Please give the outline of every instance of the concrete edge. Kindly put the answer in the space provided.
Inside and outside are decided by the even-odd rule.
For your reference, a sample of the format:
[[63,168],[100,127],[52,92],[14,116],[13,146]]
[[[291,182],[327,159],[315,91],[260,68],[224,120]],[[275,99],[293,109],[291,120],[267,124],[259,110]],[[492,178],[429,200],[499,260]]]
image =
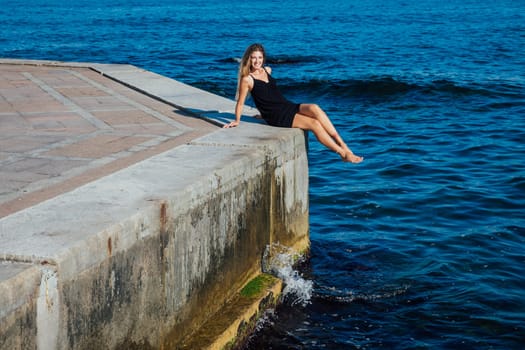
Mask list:
[[[17,253],[0,253],[3,260],[21,262],[61,266],[62,276],[67,278],[71,272],[98,264],[109,256],[126,249],[158,230],[158,222],[150,222],[145,218],[156,217],[160,202],[171,200],[162,193],[168,189],[177,195],[179,205],[194,197],[206,196],[208,187],[222,178],[227,177],[226,173],[241,176],[248,157],[255,168],[265,160],[262,151],[249,151],[239,148],[228,157],[227,165],[219,163],[225,154],[230,153],[235,146],[219,148],[214,145],[197,144],[193,145],[183,145],[140,162],[77,188],[71,191],[0,219],[0,235],[10,240],[3,248]],[[72,227],[76,227],[78,239],[72,244],[64,239],[60,240]],[[187,170],[173,177],[177,183],[168,184],[159,179],[167,179],[182,166]],[[200,153],[207,154],[202,159],[208,166],[196,168],[194,159]],[[66,222],[60,220],[60,215],[66,210],[76,214]],[[135,227],[140,227],[141,236],[129,235],[126,232],[136,232]],[[27,232],[26,236],[10,234],[21,231]]]
[[42,273],[39,266],[21,263],[0,261],[0,270],[4,270],[2,274],[0,271],[0,305],[7,305],[9,309],[0,309],[0,319],[13,312],[26,302],[30,295],[34,295],[40,283]]

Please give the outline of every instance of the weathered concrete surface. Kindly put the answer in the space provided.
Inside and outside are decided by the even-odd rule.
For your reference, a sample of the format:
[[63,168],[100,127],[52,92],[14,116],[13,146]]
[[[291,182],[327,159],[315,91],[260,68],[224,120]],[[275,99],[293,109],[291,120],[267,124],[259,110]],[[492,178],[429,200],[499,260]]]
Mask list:
[[[26,201],[26,207],[10,207],[0,221],[0,291],[11,291],[0,295],[0,348],[81,349],[177,348],[183,338],[195,332],[230,300],[246,282],[259,273],[263,251],[269,243],[278,242],[305,251],[308,246],[308,186],[307,159],[304,134],[300,130],[278,129],[256,123],[246,122],[236,129],[216,128],[180,144],[166,150],[151,152],[85,181],[47,195],[40,201]],[[132,66],[92,65],[97,71],[194,116],[198,115],[219,124],[224,117],[232,118],[233,102]],[[173,126],[177,119],[159,112],[156,118]],[[61,182],[51,179],[39,184],[40,190]],[[78,104],[72,106],[62,101],[66,107],[82,114]],[[114,95],[115,87],[105,87],[111,96],[124,96],[123,92]],[[183,122],[174,126],[184,133],[189,132]],[[3,204],[17,200],[8,194]],[[94,159],[84,170],[96,168]],[[62,63],[54,63],[60,70],[67,70]],[[140,109],[149,97],[134,106]],[[97,88],[104,90],[105,80]],[[75,64],[75,69],[88,65]],[[91,126],[99,123],[91,118]]]
[[42,273],[38,267],[25,264],[6,262],[0,262],[0,349],[31,349],[36,348],[37,312],[37,304],[40,299],[39,294],[42,277]]

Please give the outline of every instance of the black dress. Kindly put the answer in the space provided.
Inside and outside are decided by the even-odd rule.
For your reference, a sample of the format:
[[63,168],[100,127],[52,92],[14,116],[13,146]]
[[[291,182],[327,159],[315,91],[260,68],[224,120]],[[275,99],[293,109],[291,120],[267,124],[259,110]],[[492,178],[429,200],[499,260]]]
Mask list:
[[281,127],[291,127],[296,113],[298,113],[300,104],[296,104],[289,101],[281,94],[277,86],[275,79],[267,72],[268,78],[268,83],[262,80],[256,79],[252,76],[254,83],[251,93],[254,102],[262,117],[269,125]]

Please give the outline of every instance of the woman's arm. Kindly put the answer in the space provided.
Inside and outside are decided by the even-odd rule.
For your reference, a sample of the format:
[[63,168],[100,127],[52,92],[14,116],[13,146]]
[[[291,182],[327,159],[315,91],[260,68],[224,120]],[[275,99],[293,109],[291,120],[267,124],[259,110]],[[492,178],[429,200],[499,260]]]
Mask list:
[[228,124],[224,125],[224,128],[237,127],[240,123],[245,101],[250,88],[251,79],[247,76],[242,79],[240,83],[239,91],[239,95],[236,104],[235,110],[235,114],[236,120]]

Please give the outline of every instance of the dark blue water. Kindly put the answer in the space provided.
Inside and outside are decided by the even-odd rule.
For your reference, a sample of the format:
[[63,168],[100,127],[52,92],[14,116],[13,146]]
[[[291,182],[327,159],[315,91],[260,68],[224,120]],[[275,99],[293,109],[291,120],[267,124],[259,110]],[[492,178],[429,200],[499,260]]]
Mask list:
[[525,339],[525,1],[517,0],[359,0],[225,1],[111,0],[29,1],[11,0],[0,7],[0,57],[133,64],[233,99],[235,93],[237,60],[251,42],[262,42],[266,46],[273,71],[287,97],[298,102],[317,102],[326,110],[354,152],[366,158],[361,165],[345,165],[311,138],[309,158],[312,255],[301,273],[314,284],[313,296],[307,306],[284,304],[251,340],[247,349],[523,349]]

